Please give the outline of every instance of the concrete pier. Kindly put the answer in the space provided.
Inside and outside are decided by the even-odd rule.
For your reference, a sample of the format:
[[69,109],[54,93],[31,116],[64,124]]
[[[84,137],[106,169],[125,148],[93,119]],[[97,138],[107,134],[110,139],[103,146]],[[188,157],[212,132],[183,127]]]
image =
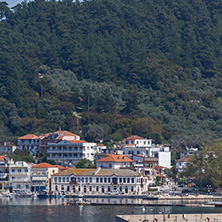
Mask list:
[[156,214],[158,215],[150,214],[145,214],[141,215],[117,215],[116,218],[116,222],[216,222],[214,221],[221,222],[222,220],[222,214]]

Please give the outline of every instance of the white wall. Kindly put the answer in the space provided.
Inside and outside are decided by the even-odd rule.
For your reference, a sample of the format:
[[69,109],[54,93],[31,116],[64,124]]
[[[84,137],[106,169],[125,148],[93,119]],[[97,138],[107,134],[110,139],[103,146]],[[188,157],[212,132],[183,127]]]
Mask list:
[[167,168],[171,168],[171,152],[159,152],[159,166],[162,166]]

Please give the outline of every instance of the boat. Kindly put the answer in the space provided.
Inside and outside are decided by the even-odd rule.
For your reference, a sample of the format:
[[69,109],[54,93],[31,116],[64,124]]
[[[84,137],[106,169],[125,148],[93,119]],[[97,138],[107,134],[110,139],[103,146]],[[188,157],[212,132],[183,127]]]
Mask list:
[[51,198],[54,196],[50,194],[46,191],[42,191],[38,193],[37,196],[37,197],[41,199],[47,198]]

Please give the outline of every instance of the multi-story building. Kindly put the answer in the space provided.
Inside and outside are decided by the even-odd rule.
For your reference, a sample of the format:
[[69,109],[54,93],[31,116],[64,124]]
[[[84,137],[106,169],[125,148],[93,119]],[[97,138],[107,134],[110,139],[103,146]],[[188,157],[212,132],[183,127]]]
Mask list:
[[51,177],[52,175],[57,173],[60,172],[59,167],[46,163],[42,163],[32,166],[32,174],[31,178],[32,182],[32,191],[37,192],[45,190],[50,191],[51,191]]
[[69,164],[75,164],[80,160],[84,158],[85,158],[91,161],[94,161],[95,155],[97,152],[97,143],[87,142],[83,140],[63,140],[57,143],[48,143],[48,147],[47,150],[48,155],[47,159],[49,160],[53,160],[58,164],[66,165]]
[[56,143],[63,140],[80,140],[80,137],[77,135],[67,131],[58,130],[60,131],[52,132],[54,133],[49,133],[39,136],[39,137],[33,134],[29,134],[18,138],[17,141],[18,146],[17,148],[23,151],[26,150],[32,155],[36,155],[39,152],[46,152],[46,151],[48,147],[48,143]]
[[40,150],[40,138],[37,136],[33,134],[29,134],[18,138],[17,140],[17,144],[18,144],[17,148],[23,151],[26,150],[32,155],[36,155]]
[[145,139],[141,137],[137,136],[133,136],[126,138],[124,141],[124,154],[128,156],[133,159],[134,155],[138,155],[146,157],[153,157],[158,158],[159,165],[169,168],[171,167],[171,154],[169,146],[161,145],[157,145],[153,144],[151,139]]
[[107,195],[111,191],[117,191],[122,194],[129,195],[140,195],[143,193],[147,192],[148,186],[148,178],[143,176],[139,173],[128,169],[103,169],[99,168],[95,169],[78,169],[72,168],[54,175],[52,175],[52,191],[54,192],[59,191],[66,192],[70,193],[74,195],[82,194],[87,195]]
[[188,163],[192,161],[193,160],[189,157],[184,156],[184,157],[178,160],[176,160],[176,168],[177,168],[179,172],[181,172],[185,169],[187,168]]
[[99,167],[104,168],[110,168],[117,169],[124,168],[128,168],[132,167],[133,160],[126,156],[126,155],[108,154],[109,155],[105,155],[107,156],[96,161],[96,165],[98,169]]
[[46,134],[40,136],[40,152],[46,152],[48,147],[48,143],[56,143],[63,140],[80,140],[80,136],[77,135],[67,131],[65,131],[60,130],[55,132]]
[[9,188],[9,165],[13,163],[14,162],[7,157],[8,156],[1,155],[0,158],[0,189],[1,191],[6,190],[10,189]]
[[17,147],[16,146],[6,142],[5,141],[3,145],[0,145],[0,154],[4,154],[7,153],[11,154],[15,152],[13,151],[15,151]]
[[10,164],[9,167],[9,174],[10,188],[10,192],[18,192],[16,193],[23,192],[31,192],[31,171],[32,165],[31,163],[27,163],[23,161],[18,161],[13,164]]

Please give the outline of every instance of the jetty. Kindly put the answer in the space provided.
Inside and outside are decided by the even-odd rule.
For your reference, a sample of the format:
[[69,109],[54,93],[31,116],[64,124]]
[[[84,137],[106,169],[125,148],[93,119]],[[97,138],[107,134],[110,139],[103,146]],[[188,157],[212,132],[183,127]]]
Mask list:
[[116,222],[161,222],[214,222],[216,221],[221,222],[222,220],[222,214],[155,214],[143,214],[141,215],[117,215],[116,218]]

